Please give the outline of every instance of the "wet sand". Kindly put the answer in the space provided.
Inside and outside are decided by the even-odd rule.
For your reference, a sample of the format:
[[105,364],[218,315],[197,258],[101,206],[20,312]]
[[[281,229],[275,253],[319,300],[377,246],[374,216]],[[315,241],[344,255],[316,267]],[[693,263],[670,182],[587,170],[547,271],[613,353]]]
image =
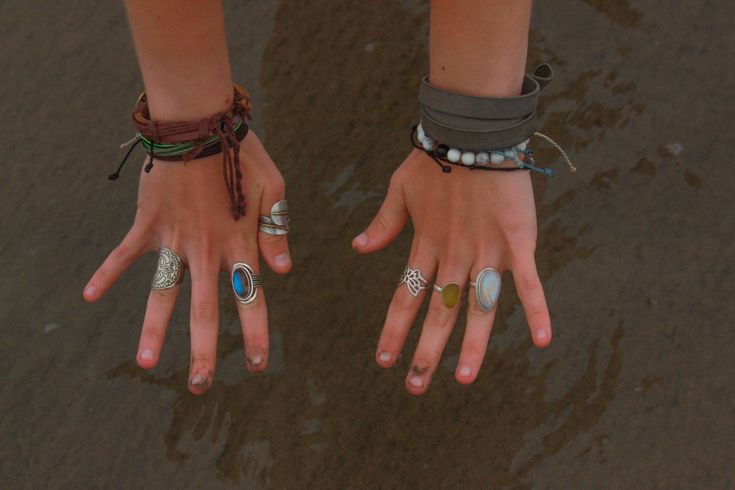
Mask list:
[[267,374],[253,376],[244,371],[240,328],[222,277],[219,358],[214,388],[203,398],[188,394],[188,284],[182,291],[158,368],[146,373],[133,362],[155,256],[140,259],[98,305],[83,304],[81,287],[133,222],[137,180],[131,167],[116,184],[105,180],[122,155],[117,145],[133,136],[128,114],[141,85],[121,3],[32,1],[1,4],[2,36],[0,226],[0,481],[8,488],[735,488],[734,306],[731,301],[735,231],[732,156],[735,74],[726,63],[735,56],[732,2],[556,0],[536,3],[528,65],[549,60],[558,72],[541,105],[544,130],[568,149],[580,171],[568,175],[554,151],[537,144],[540,161],[557,160],[558,178],[534,178],[539,218],[538,264],[553,317],[554,341],[544,352],[533,349],[511,277],[507,274],[489,350],[477,383],[465,388],[452,379],[464,325],[461,317],[426,397],[413,398],[402,384],[421,324],[415,324],[398,368],[382,371],[372,357],[389,299],[410,247],[410,230],[384,252],[361,258],[352,253],[350,242],[376,212],[391,173],[409,151],[407,130],[417,117],[416,88],[426,65],[428,3],[421,0],[228,2],[226,8],[234,75],[255,94],[255,128],[285,175],[293,223],[291,242],[297,267],[287,279],[266,274],[273,356]]

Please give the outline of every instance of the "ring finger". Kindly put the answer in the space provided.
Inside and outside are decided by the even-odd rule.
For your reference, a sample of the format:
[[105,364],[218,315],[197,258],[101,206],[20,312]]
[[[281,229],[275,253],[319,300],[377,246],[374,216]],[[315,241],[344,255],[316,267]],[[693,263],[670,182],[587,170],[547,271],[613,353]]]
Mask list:
[[[502,272],[496,264],[498,263],[497,256],[475,264],[472,270],[471,277],[475,285],[469,288],[468,295],[467,323],[459,360],[455,373],[456,380],[463,384],[470,384],[476,379],[485,356],[497,308],[496,304],[500,291],[500,276]],[[489,270],[488,264],[494,264],[493,269]]]
[[227,256],[229,271],[229,275],[243,334],[246,363],[247,369],[252,372],[259,372],[265,370],[268,364],[269,342],[267,305],[264,292],[260,280],[260,275],[257,252],[244,253],[234,251]]

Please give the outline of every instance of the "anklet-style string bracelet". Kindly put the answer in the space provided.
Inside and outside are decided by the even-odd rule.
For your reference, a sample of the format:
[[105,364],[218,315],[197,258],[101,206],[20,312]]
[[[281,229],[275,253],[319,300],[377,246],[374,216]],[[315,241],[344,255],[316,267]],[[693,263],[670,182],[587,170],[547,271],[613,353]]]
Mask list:
[[137,145],[141,143],[149,155],[149,160],[144,169],[147,174],[152,170],[154,157],[166,161],[186,161],[223,153],[223,173],[231,204],[231,211],[235,221],[245,214],[245,198],[242,191],[242,172],[240,168],[239,152],[240,142],[246,135],[249,129],[244,119],[250,119],[251,109],[249,95],[243,87],[235,84],[232,108],[199,121],[169,122],[154,121],[150,119],[148,104],[145,92],[139,96],[133,115],[133,120],[138,130],[134,138],[123,144],[121,148],[132,144],[116,171],[108,177],[111,181],[118,179],[122,168]]

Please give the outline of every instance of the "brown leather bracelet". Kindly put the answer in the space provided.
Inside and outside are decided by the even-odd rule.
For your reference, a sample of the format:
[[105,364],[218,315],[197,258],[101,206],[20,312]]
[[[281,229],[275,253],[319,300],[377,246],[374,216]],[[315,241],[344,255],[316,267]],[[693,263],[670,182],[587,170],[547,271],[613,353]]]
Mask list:
[[[133,121],[139,133],[154,144],[177,143],[190,143],[195,145],[189,152],[173,157],[156,156],[152,148],[150,153],[151,159],[156,158],[172,161],[187,161],[223,152],[223,173],[231,204],[231,211],[235,220],[245,214],[245,198],[242,191],[242,172],[240,168],[239,152],[240,142],[247,134],[248,128],[245,119],[251,119],[251,104],[248,92],[239,85],[235,84],[232,107],[228,110],[197,121],[180,121],[168,122],[151,120],[146,94],[142,93],[138,98],[132,115]],[[219,139],[218,144],[206,146],[206,141],[216,135]],[[236,121],[242,120],[240,127],[235,131]],[[146,169],[150,169],[151,163]]]

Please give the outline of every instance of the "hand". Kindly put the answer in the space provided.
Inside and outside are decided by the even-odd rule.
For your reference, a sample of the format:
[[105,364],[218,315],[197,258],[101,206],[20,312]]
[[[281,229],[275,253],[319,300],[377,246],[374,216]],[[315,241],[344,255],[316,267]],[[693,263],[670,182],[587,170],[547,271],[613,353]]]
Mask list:
[[[534,199],[529,173],[524,171],[504,172],[472,171],[455,166],[450,174],[444,174],[424,152],[415,149],[392,176],[386,199],[368,229],[353,240],[353,246],[359,253],[371,253],[383,248],[396,238],[410,215],[415,232],[408,263],[412,268],[419,268],[426,281],[442,286],[450,282],[459,282],[463,292],[468,291],[468,278],[475,279],[479,271],[490,266],[502,274],[504,270],[511,270],[530,328],[534,345],[545,348],[551,340],[550,319],[534,259],[537,231]],[[394,294],[377,348],[376,359],[379,365],[387,368],[395,364],[422,302],[427,295],[431,296],[428,310],[405,384],[410,394],[419,395],[426,391],[457,318],[459,306],[449,309],[442,302],[439,294],[430,288],[422,291],[417,298],[412,296],[405,284],[400,284]],[[466,330],[455,375],[458,382],[468,385],[476,379],[486,351],[496,309],[486,312],[477,304],[473,287],[467,296],[469,301]]]
[[[95,273],[84,290],[84,298],[90,302],[98,301],[130,265],[145,252],[156,251],[163,246],[172,249],[186,265],[192,281],[190,324],[191,352],[189,388],[192,393],[202,394],[212,386],[216,360],[219,319],[218,280],[220,270],[230,273],[233,262],[247,262],[259,273],[259,250],[271,270],[284,275],[292,268],[286,236],[274,236],[258,232],[258,214],[269,216],[271,207],[276,202],[283,199],[285,190],[283,178],[254,133],[250,131],[241,143],[240,155],[247,214],[235,222],[230,211],[230,203],[223,176],[221,154],[186,162],[167,162],[154,160],[154,166],[150,173],[141,173],[136,217],[132,228]],[[158,362],[162,346],[180,286],[150,291],[137,356],[138,365],[146,369],[153,368]],[[253,372],[265,370],[268,362],[268,325],[265,295],[261,287],[255,301],[246,305],[236,302],[243,331],[247,368]]]

